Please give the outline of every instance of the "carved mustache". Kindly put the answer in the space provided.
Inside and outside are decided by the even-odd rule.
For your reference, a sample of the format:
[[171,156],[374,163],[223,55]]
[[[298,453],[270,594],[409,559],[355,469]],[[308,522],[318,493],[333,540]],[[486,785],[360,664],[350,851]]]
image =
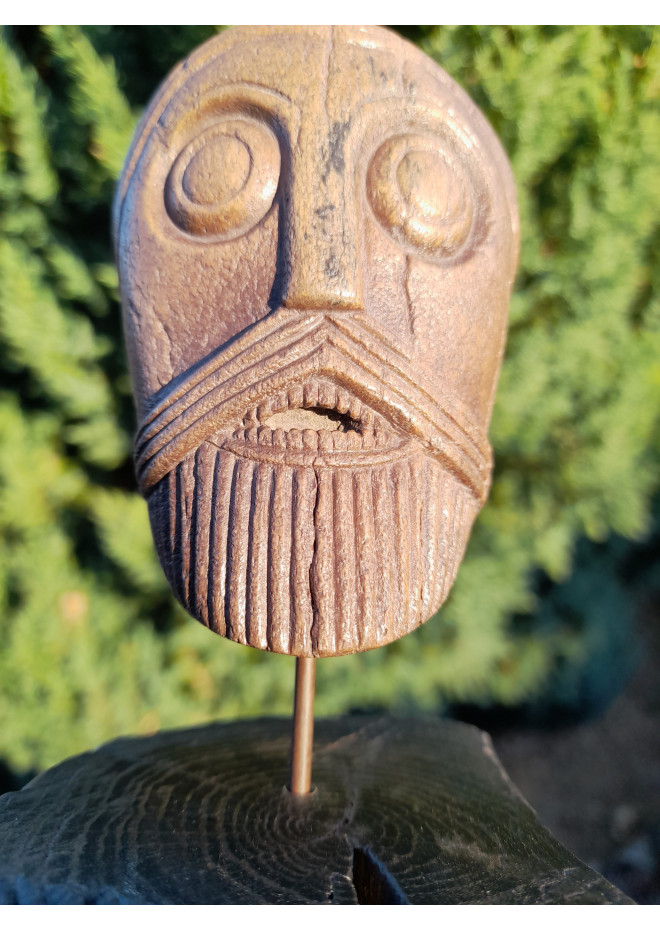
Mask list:
[[437,392],[366,314],[304,314],[280,308],[174,380],[154,397],[154,403],[136,436],[136,471],[142,492],[146,494],[183,459],[207,439],[221,445],[243,421],[247,412],[295,383],[319,377],[342,388],[387,421],[403,437],[414,440],[460,479],[481,503],[487,497],[491,468],[491,452],[487,437],[466,409],[439,403],[432,395]]

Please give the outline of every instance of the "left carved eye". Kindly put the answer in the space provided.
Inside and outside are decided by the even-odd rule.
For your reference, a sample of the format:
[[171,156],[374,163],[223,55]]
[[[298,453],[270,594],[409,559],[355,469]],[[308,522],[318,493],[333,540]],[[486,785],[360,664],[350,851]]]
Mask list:
[[400,135],[389,139],[378,149],[369,167],[367,177],[367,192],[375,215],[383,227],[404,247],[419,249],[427,260],[457,259],[474,238],[482,223],[481,211],[484,199],[478,196],[474,178],[460,162],[458,155],[435,136],[415,135]]
[[266,125],[246,120],[226,120],[207,129],[191,141],[178,155],[167,177],[165,188],[165,203],[169,216],[178,227],[194,236],[222,241],[235,238],[247,232],[265,216],[271,206],[277,190],[280,172],[280,149],[276,137]]

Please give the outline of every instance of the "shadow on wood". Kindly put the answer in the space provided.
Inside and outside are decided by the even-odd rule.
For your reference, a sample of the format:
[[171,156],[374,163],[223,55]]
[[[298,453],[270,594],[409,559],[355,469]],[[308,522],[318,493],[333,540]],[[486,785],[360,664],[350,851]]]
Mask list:
[[296,798],[286,790],[290,721],[267,719],[161,733],[149,738],[123,738],[65,762],[35,778],[25,789],[0,798],[0,903],[389,904],[538,903],[624,904],[633,902],[561,846],[543,827],[503,770],[486,734],[460,723],[428,719],[398,720],[351,717],[317,723],[312,794]]

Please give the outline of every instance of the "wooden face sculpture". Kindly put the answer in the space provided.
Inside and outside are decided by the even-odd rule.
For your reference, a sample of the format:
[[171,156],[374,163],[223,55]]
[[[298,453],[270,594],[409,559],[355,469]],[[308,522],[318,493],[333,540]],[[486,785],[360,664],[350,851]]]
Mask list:
[[142,120],[127,161],[115,204],[115,228],[127,344],[140,425],[136,443],[137,473],[149,510],[158,553],[174,593],[190,613],[220,635],[257,648],[299,656],[337,656],[384,645],[417,628],[441,606],[453,582],[475,517],[487,495],[492,468],[487,432],[505,336],[507,309],[517,256],[517,217],[513,182],[505,155],[490,126],[462,90],[432,61],[396,35],[375,27],[262,27],[231,29],[198,49],[166,79]]

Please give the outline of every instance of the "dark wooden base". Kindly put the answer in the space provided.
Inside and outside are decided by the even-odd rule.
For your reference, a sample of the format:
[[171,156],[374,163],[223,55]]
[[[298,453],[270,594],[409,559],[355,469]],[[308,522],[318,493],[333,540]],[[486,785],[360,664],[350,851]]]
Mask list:
[[290,729],[289,720],[265,719],[162,733],[152,737],[121,739],[55,766],[20,791],[0,798],[0,903],[56,903],[289,904],[632,903],[629,899],[561,846],[540,824],[498,762],[487,734],[456,722],[428,719],[400,720],[350,717],[317,722],[312,795],[294,798],[286,788]]

